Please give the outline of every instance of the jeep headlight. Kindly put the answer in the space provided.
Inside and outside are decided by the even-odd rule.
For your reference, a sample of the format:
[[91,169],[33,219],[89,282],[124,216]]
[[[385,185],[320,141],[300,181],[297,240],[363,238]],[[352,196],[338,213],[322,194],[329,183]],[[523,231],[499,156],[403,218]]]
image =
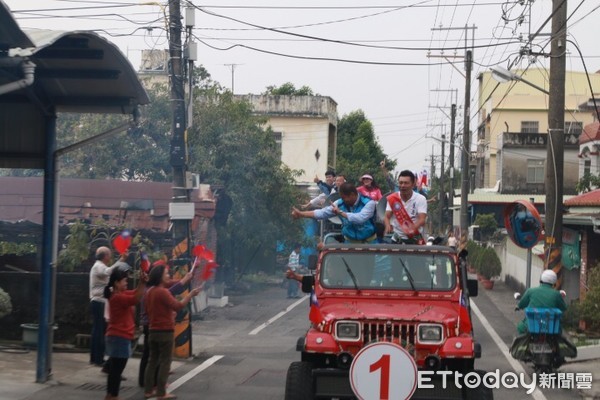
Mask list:
[[443,329],[442,325],[434,324],[420,324],[418,327],[418,342],[426,344],[438,344],[442,342],[443,336]]
[[337,321],[335,331],[336,339],[347,341],[356,341],[360,340],[360,323],[353,321]]

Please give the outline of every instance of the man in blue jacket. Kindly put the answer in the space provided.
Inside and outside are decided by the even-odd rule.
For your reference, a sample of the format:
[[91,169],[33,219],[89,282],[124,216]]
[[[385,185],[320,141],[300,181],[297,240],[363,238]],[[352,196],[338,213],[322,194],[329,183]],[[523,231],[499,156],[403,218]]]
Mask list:
[[335,216],[339,216],[342,223],[342,233],[346,243],[376,243],[377,239],[375,225],[375,221],[376,202],[359,194],[355,186],[350,183],[343,183],[338,190],[341,198],[330,205],[322,209],[310,211],[301,211],[294,207],[292,210],[292,216],[294,219],[303,218],[313,218],[319,220],[327,219]]

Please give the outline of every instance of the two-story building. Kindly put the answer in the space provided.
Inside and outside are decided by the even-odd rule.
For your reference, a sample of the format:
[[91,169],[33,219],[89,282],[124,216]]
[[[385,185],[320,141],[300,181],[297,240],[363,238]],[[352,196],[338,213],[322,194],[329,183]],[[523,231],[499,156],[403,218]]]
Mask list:
[[[478,75],[479,86],[480,121],[477,136],[477,150],[476,187],[489,188],[494,187],[500,180],[500,192],[519,194],[544,194],[545,168],[547,148],[548,114],[548,95],[536,88],[520,81],[497,82],[490,71]],[[588,78],[584,72],[567,71],[565,82],[565,99],[564,194],[575,194],[575,185],[579,178],[579,139],[584,127],[595,120],[591,109],[580,108],[591,96]],[[547,91],[549,74],[546,69],[531,68],[524,70],[512,71],[523,80]],[[589,74],[595,92],[600,91],[600,73]]]
[[337,104],[332,98],[324,96],[257,95],[239,95],[235,97],[251,103],[255,114],[268,117],[266,125],[272,129],[276,141],[280,146],[282,162],[290,168],[304,171],[297,179],[297,185],[310,185],[317,174],[322,180],[327,169],[336,167],[337,121]]

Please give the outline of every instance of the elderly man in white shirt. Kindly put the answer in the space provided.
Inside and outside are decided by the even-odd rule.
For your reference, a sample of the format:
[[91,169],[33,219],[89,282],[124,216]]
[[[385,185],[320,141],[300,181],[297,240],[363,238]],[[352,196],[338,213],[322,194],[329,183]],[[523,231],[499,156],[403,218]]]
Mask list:
[[112,259],[112,251],[107,247],[101,246],[96,251],[96,261],[90,271],[89,291],[92,320],[92,327],[90,353],[90,363],[99,366],[104,366],[104,338],[106,327],[106,322],[104,316],[104,312],[106,300],[103,295],[104,289],[107,285],[111,274],[114,270],[120,267],[126,268],[130,267],[125,262],[128,255],[126,252],[121,255],[119,261],[109,267],[108,265]]

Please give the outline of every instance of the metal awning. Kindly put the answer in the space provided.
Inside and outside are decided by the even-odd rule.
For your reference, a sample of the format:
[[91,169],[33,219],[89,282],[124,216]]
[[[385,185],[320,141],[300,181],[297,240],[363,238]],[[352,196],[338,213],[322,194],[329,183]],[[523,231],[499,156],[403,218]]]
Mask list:
[[45,119],[60,112],[91,113],[108,113],[131,114],[140,105],[149,103],[148,96],[131,64],[116,46],[93,32],[77,31],[21,30],[12,16],[7,6],[0,0],[0,87],[24,79],[23,63],[30,62],[35,65],[33,85],[0,95],[0,168],[44,168],[45,130]]

